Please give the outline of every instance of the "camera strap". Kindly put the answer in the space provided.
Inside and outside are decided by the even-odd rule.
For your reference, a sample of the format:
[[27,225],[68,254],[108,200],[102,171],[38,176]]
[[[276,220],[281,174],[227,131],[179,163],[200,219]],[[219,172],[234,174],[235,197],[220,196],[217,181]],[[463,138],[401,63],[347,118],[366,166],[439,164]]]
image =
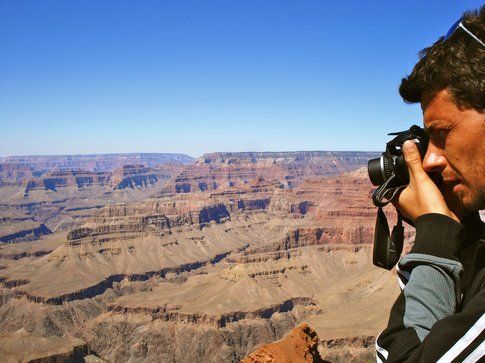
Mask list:
[[372,197],[373,202],[375,206],[379,207],[383,207],[393,200],[401,190],[403,190],[407,185],[401,185],[394,187],[391,185],[395,184],[396,179],[396,175],[393,173],[385,183],[380,186],[373,192]]
[[402,252],[404,236],[403,217],[400,212],[396,209],[398,216],[397,223],[393,228],[392,233],[390,233],[388,222],[385,214],[382,208],[393,200],[398,194],[402,190],[407,186],[401,185],[395,187],[391,187],[396,177],[393,173],[390,178],[373,192],[372,197],[374,205],[378,207],[378,210],[375,227],[373,257],[373,265],[389,270],[393,268],[398,261]]
[[393,268],[398,261],[403,249],[404,232],[404,228],[402,223],[403,219],[401,214],[398,210],[398,215],[397,224],[394,226],[391,235],[389,232],[389,228],[387,219],[382,207],[378,207],[378,212],[376,221],[374,239],[373,262],[374,265],[389,270]]

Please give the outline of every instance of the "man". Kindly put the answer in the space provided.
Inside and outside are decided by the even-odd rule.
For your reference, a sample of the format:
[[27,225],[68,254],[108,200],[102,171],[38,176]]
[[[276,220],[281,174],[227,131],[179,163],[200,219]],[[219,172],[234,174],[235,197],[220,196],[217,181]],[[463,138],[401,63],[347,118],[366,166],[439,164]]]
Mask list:
[[447,35],[420,53],[420,59],[409,76],[401,81],[400,94],[406,102],[420,102],[423,112],[424,126],[431,139],[423,162],[416,146],[411,140],[404,144],[403,151],[410,174],[410,183],[402,192],[395,204],[402,214],[415,223],[416,235],[414,245],[409,254],[402,259],[396,267],[402,291],[392,309],[387,328],[379,335],[376,344],[377,362],[473,362],[485,360],[485,224],[480,220],[479,211],[485,207],[485,5],[476,11],[465,13],[461,20],[451,28]]

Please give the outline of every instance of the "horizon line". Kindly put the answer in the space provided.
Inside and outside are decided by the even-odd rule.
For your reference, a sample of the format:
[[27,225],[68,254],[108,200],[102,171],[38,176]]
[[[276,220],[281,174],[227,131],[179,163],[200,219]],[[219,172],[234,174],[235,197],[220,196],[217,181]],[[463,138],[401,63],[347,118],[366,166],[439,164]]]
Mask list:
[[323,152],[364,153],[378,153],[383,151],[367,150],[297,150],[275,151],[268,150],[264,151],[215,151],[203,153],[199,156],[192,156],[192,155],[180,152],[114,152],[92,153],[63,154],[36,154],[14,155],[0,155],[0,160],[8,158],[31,157],[55,157],[78,156],[105,156],[128,155],[174,155],[187,156],[195,159],[211,154],[241,154],[258,153],[262,154],[267,153],[300,153]]

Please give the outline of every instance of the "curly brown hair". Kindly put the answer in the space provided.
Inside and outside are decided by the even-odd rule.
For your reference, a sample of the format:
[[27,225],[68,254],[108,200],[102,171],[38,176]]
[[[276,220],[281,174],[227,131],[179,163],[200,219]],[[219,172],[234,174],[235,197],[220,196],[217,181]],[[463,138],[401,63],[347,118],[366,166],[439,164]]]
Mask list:
[[[442,37],[433,45],[422,50],[419,54],[420,58],[410,75],[402,79],[399,91],[403,99],[409,103],[420,102],[424,95],[434,96],[439,90],[448,89],[455,103],[461,108],[467,109],[472,108],[480,112],[485,111],[485,48],[462,29],[458,27],[450,38],[446,40]],[[485,5],[478,10],[464,12],[462,19],[462,24],[480,39],[485,41]]]

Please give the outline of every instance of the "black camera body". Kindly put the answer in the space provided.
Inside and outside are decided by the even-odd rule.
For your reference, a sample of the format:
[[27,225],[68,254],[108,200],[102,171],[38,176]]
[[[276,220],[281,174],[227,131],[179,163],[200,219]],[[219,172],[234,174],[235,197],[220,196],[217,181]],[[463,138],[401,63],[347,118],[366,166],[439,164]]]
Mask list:
[[419,126],[413,125],[409,130],[388,134],[396,137],[386,144],[386,151],[378,158],[369,160],[368,165],[368,173],[372,184],[379,187],[372,193],[372,198],[374,205],[378,207],[378,212],[376,222],[374,240],[373,261],[374,265],[390,270],[398,261],[403,249],[404,229],[402,222],[402,217],[398,210],[398,221],[391,234],[389,232],[389,228],[386,217],[382,208],[394,199],[402,189],[404,189],[409,183],[409,174],[402,150],[404,142],[408,140],[413,140],[416,144],[421,155],[421,159],[423,159],[428,146],[429,139],[424,129],[420,128]]
[[368,165],[368,171],[369,177],[373,185],[379,186],[373,196],[373,201],[376,206],[382,206],[390,202],[395,194],[394,189],[405,186],[409,183],[409,175],[407,166],[402,151],[402,147],[405,141],[409,140],[413,140],[416,144],[421,155],[421,159],[423,159],[427,149],[429,139],[424,129],[413,124],[410,129],[402,132],[389,133],[388,135],[393,135],[397,136],[386,144],[386,151],[378,158],[369,160]]

